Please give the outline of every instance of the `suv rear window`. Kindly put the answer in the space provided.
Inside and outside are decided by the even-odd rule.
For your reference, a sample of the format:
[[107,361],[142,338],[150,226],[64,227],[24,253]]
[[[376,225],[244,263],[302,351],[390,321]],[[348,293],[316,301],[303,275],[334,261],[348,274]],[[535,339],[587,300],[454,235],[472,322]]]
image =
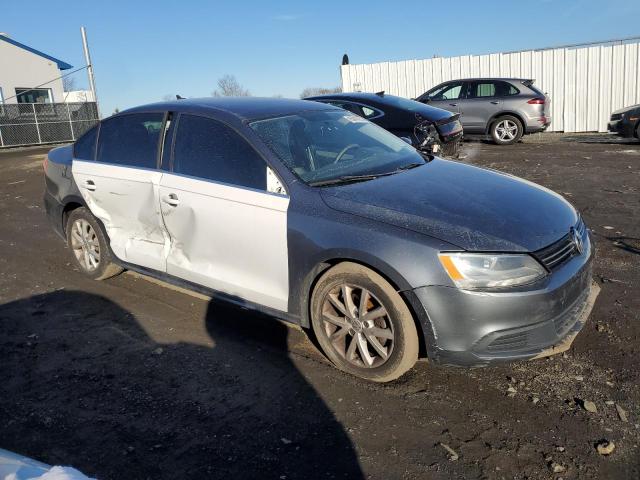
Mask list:
[[523,84],[524,85],[542,97],[543,97],[546,95],[534,85],[534,81],[532,80],[528,80],[530,81],[524,81],[522,82]]

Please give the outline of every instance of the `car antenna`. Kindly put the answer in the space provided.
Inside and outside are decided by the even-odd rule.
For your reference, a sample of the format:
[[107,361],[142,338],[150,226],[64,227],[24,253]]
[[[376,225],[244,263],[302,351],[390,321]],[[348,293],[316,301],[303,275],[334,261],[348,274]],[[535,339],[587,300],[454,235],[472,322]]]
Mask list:
[[383,90],[384,91],[376,92],[375,95],[382,97],[384,96],[385,91]]
[[185,97],[183,97],[178,94],[176,94],[176,99],[179,100],[185,99]]

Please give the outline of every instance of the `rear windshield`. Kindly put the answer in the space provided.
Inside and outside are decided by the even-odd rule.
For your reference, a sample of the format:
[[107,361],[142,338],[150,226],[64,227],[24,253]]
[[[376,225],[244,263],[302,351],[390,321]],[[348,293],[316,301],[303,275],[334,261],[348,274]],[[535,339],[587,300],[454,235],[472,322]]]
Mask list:
[[532,80],[522,81],[523,85],[524,85],[533,91],[537,94],[543,97],[546,95],[534,85],[534,80]]
[[384,100],[386,104],[399,108],[410,111],[414,112],[422,110],[425,107],[422,103],[411,100],[404,98],[392,95],[384,95]]

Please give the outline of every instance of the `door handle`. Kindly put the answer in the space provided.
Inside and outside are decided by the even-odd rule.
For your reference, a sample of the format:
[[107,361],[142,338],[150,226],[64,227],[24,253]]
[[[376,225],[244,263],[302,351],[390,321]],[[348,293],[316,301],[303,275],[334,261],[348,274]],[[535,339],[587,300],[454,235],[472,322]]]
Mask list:
[[87,190],[91,191],[95,191],[96,190],[96,186],[93,180],[86,180],[82,186]]
[[451,103],[448,105],[453,106],[457,106],[457,103]]
[[164,196],[162,199],[163,202],[173,207],[174,207],[178,206],[180,202],[176,194],[172,193],[171,194]]
[[497,101],[492,101],[489,103],[496,105],[497,105],[501,102]]

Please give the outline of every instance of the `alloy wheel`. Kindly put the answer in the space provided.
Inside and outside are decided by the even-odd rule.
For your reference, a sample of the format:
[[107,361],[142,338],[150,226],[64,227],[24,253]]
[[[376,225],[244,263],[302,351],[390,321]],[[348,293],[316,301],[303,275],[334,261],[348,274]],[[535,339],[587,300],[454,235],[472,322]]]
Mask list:
[[510,141],[515,139],[518,133],[518,127],[516,123],[510,120],[506,119],[499,122],[496,126],[495,130],[498,137],[501,141]]
[[378,367],[383,364],[390,358],[394,345],[394,335],[393,324],[386,308],[368,289],[355,285],[343,284],[335,287],[328,292],[323,301],[322,310],[322,319],[326,335],[331,345],[339,355],[351,364],[358,367],[371,368]]
[[83,219],[78,219],[73,224],[71,228],[71,246],[78,262],[86,271],[91,272],[97,269],[100,263],[100,247],[98,238],[93,228],[89,222]]

